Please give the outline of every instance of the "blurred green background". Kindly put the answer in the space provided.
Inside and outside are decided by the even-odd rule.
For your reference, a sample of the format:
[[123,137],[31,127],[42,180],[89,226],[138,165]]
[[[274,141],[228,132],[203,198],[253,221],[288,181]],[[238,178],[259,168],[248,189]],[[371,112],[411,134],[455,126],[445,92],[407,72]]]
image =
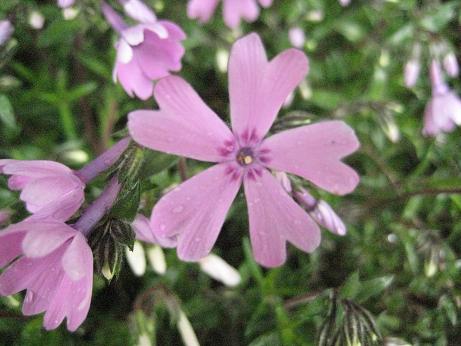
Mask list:
[[[291,247],[289,259],[283,267],[269,270],[262,269],[250,257],[245,199],[240,194],[232,208],[214,251],[239,270],[243,281],[235,288],[226,287],[202,273],[198,265],[179,262],[174,250],[166,250],[168,269],[165,275],[156,275],[150,267],[144,276],[136,278],[125,263],[121,276],[109,283],[95,276],[94,296],[88,319],[75,334],[68,333],[63,325],[54,332],[45,332],[41,326],[41,317],[23,317],[20,312],[21,295],[0,299],[0,345],[138,345],[141,334],[159,345],[182,345],[175,318],[179,305],[189,318],[201,345],[316,345],[320,331],[328,325],[332,291],[344,307],[331,331],[341,327],[347,316],[346,306],[351,302],[371,312],[385,345],[399,345],[393,337],[413,345],[461,345],[461,174],[461,143],[459,130],[436,139],[424,138],[421,134],[424,107],[431,93],[427,68],[433,46],[444,42],[458,53],[461,42],[461,1],[371,0],[353,0],[349,7],[341,7],[336,0],[275,0],[272,7],[262,10],[259,20],[233,32],[222,24],[221,6],[209,24],[201,25],[186,16],[186,1],[146,0],[159,17],[177,22],[188,35],[181,76],[190,82],[206,102],[228,122],[227,76],[223,62],[233,41],[242,34],[255,31],[261,35],[270,57],[290,47],[287,30],[298,25],[306,33],[304,49],[310,60],[310,73],[297,92],[291,105],[281,111],[277,128],[289,127],[294,118],[305,122],[342,118],[355,129],[362,144],[361,149],[347,160],[361,175],[361,184],[355,192],[345,197],[337,197],[318,191],[318,195],[330,203],[348,225],[348,235],[340,238],[324,231],[322,245],[312,254],[305,254]],[[124,128],[127,113],[135,109],[156,107],[153,99],[145,102],[129,98],[119,86],[113,84],[111,74],[116,36],[102,17],[96,0],[77,0],[74,17],[66,19],[54,1],[1,0],[0,19],[9,18],[16,28],[13,37],[0,51],[0,157],[19,159],[51,159],[78,168],[113,143],[112,134]],[[144,188],[151,204],[167,188],[180,181],[177,166],[172,160],[164,160]],[[417,85],[409,91],[403,84],[403,67],[416,43],[420,43],[422,72]],[[8,192],[5,178],[0,177],[0,208],[14,209],[13,222],[26,215],[15,193]],[[37,11],[46,19],[42,29],[32,29],[29,18]],[[202,164],[188,160],[188,175],[204,169]],[[87,190],[89,196],[95,196],[103,185],[102,179]],[[461,93],[461,83],[456,79],[449,84]]]

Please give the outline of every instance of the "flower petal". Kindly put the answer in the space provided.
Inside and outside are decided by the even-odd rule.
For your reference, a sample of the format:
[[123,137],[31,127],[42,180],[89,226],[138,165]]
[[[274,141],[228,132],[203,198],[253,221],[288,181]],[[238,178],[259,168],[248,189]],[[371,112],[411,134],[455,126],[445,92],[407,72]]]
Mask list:
[[154,90],[155,97],[160,106],[160,111],[141,110],[129,113],[128,127],[131,135],[135,141],[142,145],[152,149],[205,161],[217,162],[223,159],[218,149],[227,140],[232,140],[233,135],[224,123],[200,98],[188,83],[176,76],[170,76],[160,80]]
[[155,23],[157,20],[155,13],[145,4],[140,0],[126,0],[122,2],[124,10],[128,16],[139,22],[144,23]]
[[92,252],[84,236],[80,232],[76,231],[74,237],[72,241],[66,250],[62,259],[62,265],[65,272],[69,277],[72,281],[77,281],[81,280],[84,276],[88,275],[88,269],[93,263],[93,257]]
[[218,164],[189,179],[167,194],[154,206],[151,218],[151,227],[155,234],[161,237],[170,237],[177,236],[178,244],[178,255],[182,260],[195,261],[207,255],[211,250],[224,223],[227,212],[239,189],[242,180],[229,173],[229,166],[225,164]]
[[256,261],[262,265],[268,267],[274,267],[279,266],[285,262],[286,258],[286,241],[288,241],[303,251],[310,252],[314,251],[320,243],[320,231],[318,227],[310,217],[284,190],[281,185],[267,170],[263,170],[262,176],[258,177],[254,180],[248,178],[244,179],[244,184],[249,216],[251,242]]
[[251,34],[235,42],[232,49],[229,64],[229,88],[232,125],[234,132],[240,136],[246,131],[254,131],[259,139],[263,138],[271,126],[285,100],[304,78],[308,70],[308,60],[304,53],[295,49],[289,49],[276,56],[269,64],[266,58],[265,51],[260,38],[257,34]]
[[10,160],[2,167],[3,174],[12,175],[18,175],[28,177],[38,178],[47,177],[51,175],[59,175],[72,173],[72,170],[66,166],[59,163],[53,161],[39,160],[28,161],[14,160]]
[[[22,243],[22,249],[26,257],[33,258],[39,258],[48,255],[61,246],[69,239],[75,236],[76,231],[66,224],[59,222],[44,222],[42,223],[38,222],[31,224],[33,228],[26,235]],[[47,226],[46,228],[42,228],[43,226]]]
[[267,165],[271,168],[295,174],[308,180],[329,192],[341,195],[349,193],[354,190],[359,182],[359,177],[353,169],[340,161],[340,159],[350,154],[358,149],[360,144],[352,129],[342,121],[327,121],[282,132],[270,137],[263,142],[262,146],[271,151],[271,158]]
[[116,62],[114,69],[114,75],[123,87],[126,92],[132,97],[135,95],[142,100],[147,100],[152,96],[153,92],[153,84],[151,80],[145,75],[138,63],[137,59],[132,59],[129,63],[125,64],[118,62]]
[[0,232],[0,268],[4,266],[13,260],[17,257],[22,253],[22,249],[21,244],[24,237],[26,233],[19,231],[8,231],[8,229]]
[[176,247],[176,240],[167,238],[160,238],[153,233],[151,229],[149,219],[143,215],[138,214],[135,219],[132,223],[132,226],[136,234],[137,239],[148,243],[161,245],[162,247],[171,248]]
[[244,18],[247,22],[252,22],[257,19],[259,13],[259,9],[255,1],[256,0],[224,0],[223,7],[223,11],[224,21],[228,27],[233,29],[237,27],[240,23],[241,18]]
[[208,22],[213,14],[218,4],[218,0],[189,0],[187,8],[187,14],[189,18],[196,19],[203,23]]

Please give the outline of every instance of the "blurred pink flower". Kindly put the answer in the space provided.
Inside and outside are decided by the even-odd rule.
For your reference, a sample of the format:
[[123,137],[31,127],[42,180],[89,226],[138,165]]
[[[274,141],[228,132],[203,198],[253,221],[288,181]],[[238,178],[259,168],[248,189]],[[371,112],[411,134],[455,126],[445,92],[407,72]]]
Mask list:
[[52,217],[58,220],[66,220],[78,210],[83,202],[85,183],[69,168],[59,163],[51,161],[25,161],[4,159],[0,161],[0,174],[10,175],[8,182],[9,188],[13,190],[21,190],[20,199],[25,202],[27,210],[39,217]]
[[289,39],[292,46],[297,48],[301,48],[304,46],[306,38],[305,35],[304,31],[299,27],[294,27],[289,30]]
[[450,52],[444,56],[443,61],[443,65],[444,69],[449,76],[452,77],[457,77],[459,74],[459,67],[458,62],[456,56],[453,52]]
[[251,240],[255,258],[262,265],[270,267],[281,265],[286,259],[286,241],[307,252],[313,251],[320,244],[320,232],[316,224],[309,216],[284,190],[268,169],[289,172],[300,176],[328,191],[341,195],[351,192],[358,184],[359,178],[354,170],[339,160],[359,148],[359,143],[352,129],[341,121],[328,121],[285,131],[264,139],[284,101],[305,77],[308,71],[308,61],[304,53],[296,49],[288,49],[269,62],[258,34],[251,34],[235,42],[231,52],[229,64],[229,85],[232,132],[225,124],[200,98],[190,85],[180,78],[171,76],[159,81],[153,93],[160,107],[159,111],[141,110],[130,113],[128,126],[132,138],[140,144],[153,149],[217,164],[183,183],[167,194],[154,206],[150,222],[153,232],[160,237],[177,237],[177,249],[179,257],[184,260],[195,261],[207,255],[215,243],[231,204],[243,183],[248,206]]
[[408,89],[415,86],[419,76],[420,70],[420,63],[418,58],[412,58],[406,62],[404,69],[404,79],[405,85]]
[[61,221],[29,219],[11,226],[0,232],[0,266],[5,268],[0,276],[0,294],[6,296],[27,290],[22,310],[25,315],[33,315],[45,312],[44,321],[44,326],[47,330],[56,329],[66,317],[68,331],[74,331],[84,322],[89,310],[92,293],[93,267],[93,256],[85,237],[73,228]]
[[73,6],[75,2],[75,0],[58,0],[58,6],[61,8],[67,8]]
[[12,35],[14,31],[14,28],[9,20],[0,20],[0,46],[1,46],[9,40]]
[[[272,0],[223,0],[223,15],[225,24],[230,28],[235,28],[239,25],[242,18],[248,22],[253,22],[259,17],[259,10],[258,3],[264,7],[268,7],[272,5]],[[203,23],[209,21],[215,10],[218,4],[219,0],[189,0],[188,7],[188,18],[197,19]]]
[[350,4],[351,0],[339,0],[340,5],[343,6],[348,6]]
[[145,100],[152,96],[153,90],[153,81],[166,76],[172,71],[179,71],[181,67],[181,60],[185,50],[180,42],[187,37],[181,28],[172,22],[157,20],[155,14],[142,2],[132,0],[122,2],[128,15],[142,23],[128,27],[120,16],[106,3],[102,3],[102,9],[106,18],[113,28],[119,33],[120,37],[116,45],[117,49],[117,55],[113,75],[114,81],[118,80],[127,93],[132,97],[135,95],[139,98]]
[[452,132],[456,126],[461,124],[461,100],[448,86],[443,80],[441,68],[439,62],[435,60],[432,60],[430,68],[430,75],[432,87],[432,96],[425,108],[423,134],[427,136],[435,136],[443,132]]

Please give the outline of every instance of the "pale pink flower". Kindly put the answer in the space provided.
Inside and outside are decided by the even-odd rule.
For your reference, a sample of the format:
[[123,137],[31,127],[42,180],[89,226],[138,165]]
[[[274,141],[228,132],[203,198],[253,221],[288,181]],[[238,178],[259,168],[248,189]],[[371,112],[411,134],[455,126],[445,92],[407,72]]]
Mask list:
[[58,5],[59,7],[64,9],[70,7],[74,5],[75,1],[76,0],[58,0]]
[[50,216],[59,220],[66,220],[76,212],[80,207],[84,200],[84,193],[85,183],[69,168],[57,162],[36,160],[37,161],[25,161],[4,159],[0,161],[0,174],[10,175],[8,182],[9,188],[13,190],[21,190],[20,199],[25,202],[27,210],[37,216],[46,217]]
[[140,24],[131,27],[127,26],[121,17],[106,3],[102,3],[102,10],[107,20],[119,34],[120,38],[117,43],[117,55],[113,73],[114,81],[119,81],[122,86],[131,97],[135,95],[139,98],[145,100],[152,96],[153,88],[153,81],[166,76],[172,71],[179,71],[181,67],[181,60],[185,50],[181,43],[186,36],[180,27],[169,21],[157,20],[156,16],[147,6],[140,2],[131,0],[123,2],[125,11],[136,20],[143,20]]
[[297,48],[301,48],[304,46],[306,38],[305,35],[304,30],[299,27],[294,27],[290,29],[288,34],[290,42],[292,46]]
[[0,46],[1,46],[9,40],[12,35],[14,31],[14,28],[9,20],[0,20]]
[[443,61],[443,65],[444,69],[449,76],[452,77],[457,77],[459,74],[459,67],[458,62],[456,56],[453,52],[450,52],[444,56]]
[[[253,22],[259,17],[259,8],[258,3],[264,7],[268,7],[272,5],[272,0],[223,0],[223,15],[225,24],[230,28],[236,28],[240,23],[241,19],[242,19],[248,22]],[[189,0],[187,9],[189,18],[196,19],[203,23],[208,22],[213,14],[220,0]]]
[[184,260],[195,261],[207,255],[212,248],[224,223],[227,212],[243,183],[248,206],[251,242],[256,260],[264,266],[272,267],[280,265],[286,260],[286,241],[307,252],[313,251],[320,244],[320,232],[315,222],[286,192],[269,170],[285,171],[302,177],[330,192],[343,195],[354,190],[360,179],[353,169],[341,162],[342,158],[357,150],[359,143],[352,129],[341,121],[328,121],[289,130],[265,138],[284,101],[305,77],[308,70],[308,59],[300,50],[288,49],[269,62],[258,34],[251,34],[235,42],[230,55],[229,68],[229,85],[232,132],[224,123],[201,99],[188,83],[179,77],[171,76],[159,81],[154,91],[155,98],[161,109],[157,111],[143,110],[132,112],[129,116],[128,128],[133,139],[146,147],[203,161],[217,162],[217,164],[188,180],[164,196],[154,207],[149,225],[155,234],[162,237],[177,238],[177,249],[179,257]]
[[340,5],[343,6],[348,6],[350,4],[351,0],[339,0]]
[[33,315],[45,312],[44,319],[44,326],[47,330],[56,329],[67,317],[67,329],[74,332],[84,321],[88,313],[91,301],[93,273],[93,256],[85,237],[78,231],[61,221],[49,220],[39,220],[31,218],[0,231],[0,266],[5,268],[0,276],[0,294],[6,296],[27,290],[22,310],[25,315]]
[[412,58],[406,62],[404,69],[404,81],[406,88],[410,88],[415,86],[419,76],[420,70],[420,63],[418,58]]
[[430,75],[432,87],[432,96],[425,108],[423,134],[429,136],[435,136],[443,132],[452,132],[456,126],[461,124],[461,100],[448,86],[443,79],[440,65],[438,61],[433,60],[430,67]]

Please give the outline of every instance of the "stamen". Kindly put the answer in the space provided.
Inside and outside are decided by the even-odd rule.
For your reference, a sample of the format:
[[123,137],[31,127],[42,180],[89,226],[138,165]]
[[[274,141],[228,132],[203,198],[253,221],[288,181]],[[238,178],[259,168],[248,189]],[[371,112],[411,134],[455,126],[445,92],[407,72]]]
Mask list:
[[247,166],[253,163],[254,159],[254,157],[252,149],[245,147],[247,148],[242,148],[237,154],[236,159],[239,164],[243,166]]

